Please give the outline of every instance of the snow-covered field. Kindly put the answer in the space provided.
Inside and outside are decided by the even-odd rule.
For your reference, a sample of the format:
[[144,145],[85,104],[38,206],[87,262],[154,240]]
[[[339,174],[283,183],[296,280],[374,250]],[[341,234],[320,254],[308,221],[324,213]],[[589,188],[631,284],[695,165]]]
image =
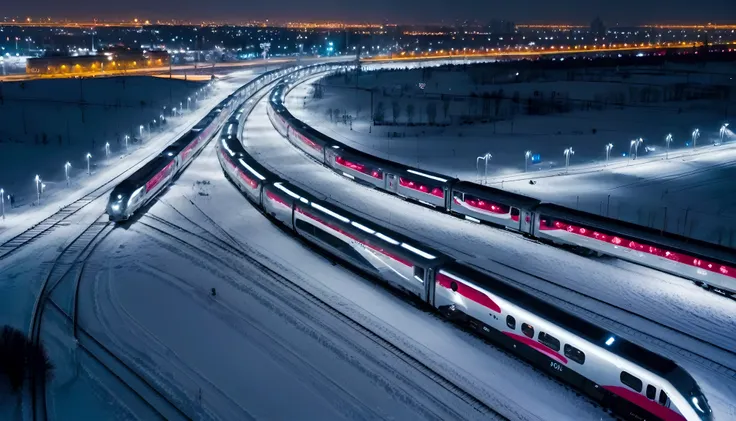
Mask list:
[[[256,75],[250,70],[230,75],[226,81],[217,82],[211,95],[201,100],[200,106],[195,108],[179,117],[171,118],[165,131],[144,136],[143,143],[131,144],[127,152],[111,147],[110,160],[93,157],[91,161],[91,176],[86,173],[86,161],[73,161],[70,173],[70,185],[65,184],[64,158],[57,155],[52,144],[44,151],[39,153],[39,162],[55,163],[59,170],[49,174],[32,170],[35,161],[23,162],[15,162],[5,155],[1,159],[11,162],[10,166],[16,169],[16,173],[9,173],[8,178],[18,181],[24,178],[31,191],[25,196],[1,185],[5,192],[16,194],[16,204],[12,209],[6,196],[4,203],[6,218],[0,221],[0,241],[4,241],[26,229],[60,208],[93,191],[118,175],[138,168],[136,163],[142,164],[145,158],[161,151],[165,145],[171,142],[199,121],[207,112],[235,89],[246,83]],[[34,175],[39,174],[45,187],[41,199],[41,206],[36,206]]]
[[[65,184],[65,162],[71,163],[70,176],[74,177],[87,171],[86,153],[92,154],[91,167],[95,170],[127,152],[125,136],[129,136],[128,148],[132,149],[139,145],[141,133],[146,141],[165,128],[178,125],[181,119],[172,112],[173,108],[186,112],[187,105],[197,109],[198,91],[205,83],[149,77],[111,77],[98,78],[66,79],[3,83],[0,104],[0,186],[14,195],[18,206],[36,200],[34,177],[37,173],[49,188],[54,184]],[[157,128],[153,121],[160,125],[161,115],[170,120],[166,126]],[[109,155],[105,154],[109,142]]]
[[[333,77],[322,81],[321,98],[314,98],[314,79],[295,88],[287,97],[287,106],[294,115],[324,133],[371,154],[410,165],[522,193],[586,211],[615,217],[708,241],[736,247],[736,217],[726,181],[732,177],[734,133],[727,128],[723,136],[724,146],[712,146],[721,140],[721,127],[736,111],[731,100],[674,100],[685,91],[706,92],[716,86],[732,93],[736,85],[731,64],[717,64],[701,69],[640,69],[578,72],[574,81],[564,80],[569,75],[520,75],[527,81],[517,82],[515,75],[498,76],[480,84],[466,72],[413,70],[398,72],[366,72],[360,79],[357,91],[355,78]],[[556,100],[572,108],[543,115],[524,114],[529,100],[551,99],[554,92]],[[382,103],[385,122],[393,123],[393,111],[397,111],[397,125],[370,125],[371,94],[365,90],[373,89],[374,110]],[[637,161],[630,160],[630,140],[643,138]],[[575,151],[570,160],[570,172],[577,176],[566,176],[564,150],[571,147]],[[478,168],[476,157],[491,153],[487,178],[482,165]],[[460,124],[466,116],[483,117],[489,123]],[[467,98],[466,94],[497,94],[500,99]],[[698,147],[693,151],[691,134],[699,127]],[[605,166],[606,146],[613,143],[609,165]],[[672,133],[671,152],[666,154],[665,138]],[[524,175],[526,151],[530,151],[529,173]],[[408,126],[409,106],[414,108],[412,121],[420,125]],[[449,126],[426,125],[433,113],[435,121]],[[352,122],[341,119],[344,114],[352,116]],[[536,154],[540,161],[531,161]],[[674,70],[693,72],[681,74]]]
[[[397,231],[421,240],[458,259],[478,266],[511,280],[520,285],[569,302],[565,307],[587,318],[595,314],[598,323],[619,334],[676,360],[692,373],[710,396],[716,411],[729,417],[736,415],[736,408],[732,403],[736,394],[733,378],[715,375],[711,368],[698,362],[697,354],[709,357],[733,367],[733,356],[674,332],[672,328],[728,349],[734,349],[735,344],[725,338],[732,337],[736,322],[731,301],[701,290],[685,280],[608,260],[593,260],[551,247],[535,243],[508,232],[477,225],[423,208],[378,191],[365,188],[339,176],[309,159],[274,131],[265,113],[265,102],[260,102],[245,128],[244,144],[257,160],[316,195]],[[689,352],[672,351],[671,343],[687,348]],[[687,318],[681,313],[684,308],[688,309]],[[651,322],[660,322],[669,328]],[[628,327],[638,330],[635,334]],[[580,291],[582,295],[570,291]]]

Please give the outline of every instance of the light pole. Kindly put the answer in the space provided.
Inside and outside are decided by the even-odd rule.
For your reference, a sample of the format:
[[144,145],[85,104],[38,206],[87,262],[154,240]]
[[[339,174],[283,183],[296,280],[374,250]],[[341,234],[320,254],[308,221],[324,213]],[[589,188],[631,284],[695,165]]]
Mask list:
[[666,145],[666,159],[668,159],[668,155],[670,147],[670,145],[673,140],[673,138],[672,134],[668,134],[665,139]]
[[67,186],[69,186],[70,185],[69,170],[71,166],[70,162],[66,162],[65,166],[64,164],[65,173],[65,177]]
[[172,110],[172,116],[175,116],[177,112],[177,108],[175,106]]
[[37,175],[36,174],[35,179],[37,190],[37,205],[40,205],[40,185],[41,181],[39,175]]
[[639,145],[643,142],[643,138],[638,138],[640,139],[635,139],[631,141],[630,146],[630,154],[633,160],[637,159],[638,155],[638,149]]
[[127,153],[128,151],[128,143],[129,137],[130,136],[126,135],[125,134],[124,139],[126,151]]
[[564,150],[564,154],[566,159],[566,173],[568,172],[569,168],[570,156],[573,155],[574,155],[574,151],[572,147],[570,147]]
[[729,125],[729,123],[724,123],[721,128],[720,131],[720,142],[723,143],[724,141],[725,136],[727,128]]
[[143,135],[144,126],[140,124],[139,130],[141,139],[142,141]]
[[606,145],[606,165],[608,164],[610,157],[610,152],[612,149],[614,144],[610,143]]
[[526,151],[525,154],[525,172],[528,172],[528,163],[529,159],[531,156],[531,151]]
[[41,193],[42,195],[46,186],[45,183],[41,183]]
[[90,164],[90,158],[93,156],[89,153],[87,153],[86,156],[88,171],[88,175],[91,175]]
[[478,156],[476,159],[476,168],[479,179],[480,177],[479,164],[481,160],[485,161],[484,168],[484,177],[483,181],[487,180],[488,161],[492,158],[492,154],[491,153],[487,153],[482,156]]
[[106,142],[105,146],[105,150],[106,158],[107,159],[109,160],[110,150],[110,146],[109,142]]
[[699,129],[695,129],[692,133],[693,146],[693,150],[696,146],[697,140],[700,136],[700,132]]
[[4,207],[4,189],[0,188],[0,202],[2,209],[2,219],[5,220]]
[[188,111],[191,110],[191,97],[188,97],[187,100],[187,109]]

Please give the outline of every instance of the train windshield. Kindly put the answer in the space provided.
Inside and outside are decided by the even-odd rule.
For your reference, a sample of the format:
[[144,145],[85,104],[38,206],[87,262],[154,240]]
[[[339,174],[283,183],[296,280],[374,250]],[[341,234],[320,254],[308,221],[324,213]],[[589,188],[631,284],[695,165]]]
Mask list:
[[707,400],[700,390],[697,388],[690,392],[689,403],[703,420],[710,420],[712,411],[709,405]]

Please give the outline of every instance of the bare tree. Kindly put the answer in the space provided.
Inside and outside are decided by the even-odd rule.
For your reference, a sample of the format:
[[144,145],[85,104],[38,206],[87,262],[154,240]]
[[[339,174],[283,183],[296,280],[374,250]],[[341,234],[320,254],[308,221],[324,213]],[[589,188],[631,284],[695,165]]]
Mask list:
[[399,119],[400,113],[400,105],[398,101],[394,100],[393,102],[392,100],[392,111],[393,123],[396,124],[398,117]]
[[436,120],[437,112],[437,107],[436,103],[432,102],[428,102],[426,107],[426,111],[429,125],[434,125]]
[[412,124],[415,111],[415,108],[413,104],[412,103],[408,103],[406,108],[407,118],[409,124]]

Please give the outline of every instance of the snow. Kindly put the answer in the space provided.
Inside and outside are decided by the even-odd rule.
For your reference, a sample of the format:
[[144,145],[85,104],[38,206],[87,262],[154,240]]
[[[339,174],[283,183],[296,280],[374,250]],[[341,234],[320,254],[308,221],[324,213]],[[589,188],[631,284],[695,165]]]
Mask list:
[[[729,363],[715,348],[686,340],[666,329],[638,317],[627,315],[604,303],[609,303],[729,349],[736,347],[732,341],[736,319],[731,301],[701,290],[688,281],[653,271],[642,273],[630,267],[613,264],[607,259],[589,259],[555,248],[533,242],[513,233],[478,225],[409,203],[381,192],[360,186],[319,165],[294,148],[273,129],[265,112],[266,103],[262,101],[257,106],[245,128],[244,144],[250,153],[263,164],[315,195],[401,233],[418,239],[460,260],[476,265],[496,274],[530,287],[541,288],[544,292],[572,303],[571,311],[586,317],[591,312],[604,315],[612,320],[620,320],[624,325],[609,322],[605,327],[628,339],[676,360],[693,374],[705,391],[717,413],[727,414],[731,412],[736,391],[733,379],[714,374],[713,370],[699,364],[698,358],[665,345],[672,342],[692,352]],[[579,291],[599,301],[594,301],[568,290]],[[624,326],[631,326],[642,332],[634,334]],[[682,309],[687,309],[689,317],[683,317]],[[651,339],[661,338],[664,342]]]
[[[567,81],[562,74],[522,75],[525,81],[506,80],[497,75],[496,84],[481,85],[469,75],[473,72],[412,70],[400,72],[365,72],[358,83],[362,90],[375,87],[374,105],[384,103],[386,121],[391,123],[394,100],[398,105],[399,125],[369,126],[370,93],[352,89],[356,81],[335,77],[323,82],[323,99],[313,99],[313,79],[295,88],[287,98],[286,105],[295,116],[323,132],[365,152],[410,165],[476,182],[481,182],[594,213],[602,214],[729,246],[736,247],[736,214],[724,180],[730,179],[736,146],[728,143],[714,148],[713,143],[721,142],[720,127],[734,112],[727,102],[698,100],[641,103],[638,93],[642,86],[663,92],[678,83],[693,83],[696,89],[724,86],[724,91],[735,86],[729,64],[714,64],[704,69],[652,69],[648,68],[588,70],[577,76],[577,81]],[[461,125],[459,119],[473,110],[480,115],[481,100],[456,99],[448,102],[448,116],[444,117],[442,96],[500,91],[505,100],[499,101],[497,123]],[[520,106],[507,99],[517,91],[522,101],[538,92],[549,98],[554,91],[561,98],[573,99],[573,111],[541,116],[520,115]],[[353,116],[352,124],[331,122],[327,112],[332,108]],[[454,121],[448,127],[427,126],[429,102],[437,108],[437,122]],[[620,155],[629,153],[630,139],[644,138],[636,162]],[[478,171],[476,157],[492,153],[487,178],[482,168]],[[565,175],[563,150],[571,146],[576,153],[571,157],[570,173],[577,176]],[[524,174],[526,150],[540,155],[541,163],[528,162],[530,174]],[[415,109],[414,121],[425,125],[407,127],[407,107],[411,102]],[[606,102],[604,110],[579,110],[589,101]],[[696,150],[687,146],[694,128],[699,128],[701,133]],[[614,145],[609,166],[605,166],[605,146],[608,142]],[[667,134],[673,134],[672,151],[667,155],[664,141]],[[622,95],[627,106],[620,108],[611,104]],[[736,135],[727,128],[723,141],[736,140]],[[496,103],[491,99],[489,115],[495,112]],[[691,72],[679,74],[675,70]]]
[[[145,216],[126,230],[116,229],[93,255],[90,263],[96,270],[84,278],[80,291],[80,324],[151,380],[170,393],[182,407],[201,418],[336,419],[343,418],[442,419],[481,419],[479,414],[380,347],[294,293],[280,288],[266,273],[244,261],[219,254],[214,259],[193,248],[181,245],[141,223],[164,226]],[[388,290],[324,259],[269,222],[224,178],[211,144],[148,212],[198,233],[222,236],[220,231],[200,215],[202,211],[240,242],[246,252],[388,340],[514,420],[610,419],[566,387],[432,314],[420,309]],[[200,239],[177,233],[200,249],[209,247]],[[528,395],[535,396],[535,405],[528,405]],[[194,227],[181,214],[201,225]],[[209,296],[214,286],[218,296]],[[289,396],[289,405],[284,405],[284,396]],[[190,199],[203,211],[191,206]]]
[[[60,208],[82,197],[123,173],[130,173],[144,164],[147,158],[159,152],[169,143],[185,132],[203,117],[218,103],[234,90],[246,83],[256,75],[250,71],[234,73],[227,80],[217,84],[213,95],[201,102],[201,106],[182,116],[169,119],[168,129],[150,136],[146,135],[142,144],[130,144],[128,153],[116,145],[111,145],[110,159],[104,159],[104,151],[99,155],[94,155],[91,162],[92,176],[86,174],[86,161],[71,160],[70,187],[65,184],[64,164],[70,156],[59,156],[59,152],[53,144],[48,145],[46,151],[37,152],[38,147],[25,147],[26,152],[38,154],[38,160],[23,160],[14,155],[0,154],[0,170],[6,166],[6,177],[2,182],[13,180],[17,184],[24,180],[26,187],[13,190],[5,183],[1,186],[7,193],[12,192],[17,195],[15,207],[11,208],[6,196],[5,203],[6,218],[0,221],[0,241],[4,241],[22,232]],[[41,200],[41,206],[36,206],[34,174],[39,174],[46,185]],[[45,165],[53,165],[56,170],[38,171]],[[66,80],[39,81],[41,82],[56,83]],[[109,130],[109,126],[103,124],[99,130]],[[0,150],[11,145],[1,144]],[[19,156],[24,156],[25,152],[18,150]],[[84,158],[84,153],[78,153],[79,158]]]

